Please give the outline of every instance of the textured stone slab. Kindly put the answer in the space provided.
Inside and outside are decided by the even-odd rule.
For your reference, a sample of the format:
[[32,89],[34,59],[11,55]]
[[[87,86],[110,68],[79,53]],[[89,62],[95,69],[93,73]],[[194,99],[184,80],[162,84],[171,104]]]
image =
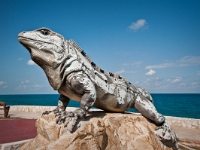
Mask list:
[[78,125],[79,127],[75,132],[71,133],[66,130],[63,125],[59,125],[55,123],[55,118],[54,114],[47,115],[37,120],[36,125],[38,134],[35,139],[32,140],[21,147],[21,150],[29,149],[30,150],[38,149],[43,150],[58,149],[73,150],[71,149],[82,150],[101,150],[99,149],[111,150],[115,149],[120,150],[126,150],[124,149],[133,150],[139,150],[143,149],[154,150],[154,149],[161,150],[167,150],[172,148],[168,147],[159,141],[154,133],[154,129],[157,127],[154,124],[150,123],[143,117],[139,115],[135,114],[127,114],[111,113],[107,114],[103,112],[93,112],[92,115],[87,117],[85,121],[80,121]]

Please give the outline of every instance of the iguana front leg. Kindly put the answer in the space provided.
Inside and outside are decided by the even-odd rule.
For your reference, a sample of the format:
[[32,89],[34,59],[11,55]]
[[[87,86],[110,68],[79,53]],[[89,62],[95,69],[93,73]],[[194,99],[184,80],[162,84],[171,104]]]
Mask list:
[[73,91],[77,94],[82,96],[81,101],[80,108],[77,109],[73,112],[65,112],[57,118],[57,122],[60,123],[62,123],[63,122],[66,128],[71,132],[72,132],[74,126],[75,126],[78,119],[81,119],[85,117],[89,110],[93,105],[96,99],[96,90],[94,85],[92,82],[86,75],[76,73],[78,74],[75,74],[70,78],[67,79],[68,85],[69,83]]
[[53,113],[57,116],[63,113],[64,111],[65,113],[65,110],[68,104],[70,99],[69,98],[64,96],[65,95],[60,95],[59,99],[58,100],[58,104],[56,108],[54,110],[50,111],[46,111],[42,114],[44,115],[48,114],[52,112],[55,112]]

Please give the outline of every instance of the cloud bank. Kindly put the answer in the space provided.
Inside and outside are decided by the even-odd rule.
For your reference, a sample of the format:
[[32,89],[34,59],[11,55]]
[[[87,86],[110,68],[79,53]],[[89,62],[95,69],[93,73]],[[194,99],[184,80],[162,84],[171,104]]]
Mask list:
[[177,67],[192,66],[200,65],[200,56],[186,56],[184,57],[183,57],[180,59],[176,61],[165,63],[160,64],[156,65],[145,66],[147,67],[144,69],[153,69],[158,68],[156,69],[164,68]]

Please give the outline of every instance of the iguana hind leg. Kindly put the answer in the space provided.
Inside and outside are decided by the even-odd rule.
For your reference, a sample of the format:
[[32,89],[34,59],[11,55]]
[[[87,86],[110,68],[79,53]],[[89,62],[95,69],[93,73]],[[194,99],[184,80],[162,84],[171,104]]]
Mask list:
[[164,142],[169,141],[171,142],[174,150],[177,150],[178,148],[177,141],[177,137],[176,135],[170,127],[166,121],[164,117],[164,116],[157,112],[156,108],[155,107],[152,102],[153,101],[148,98],[150,97],[145,95],[139,94],[138,94],[135,101],[134,106],[134,108],[138,110],[143,116],[153,121],[158,127],[155,131],[155,133],[159,139]]
[[135,103],[134,104],[134,108],[140,112],[143,116],[153,121],[156,125],[160,125],[164,123],[165,119],[164,116],[159,113],[158,112],[152,102],[146,97],[141,94],[138,94],[136,97]]
[[137,86],[138,93],[137,93],[134,105],[134,108],[138,110],[142,115],[151,120],[155,123],[157,124],[155,125],[160,125],[164,123],[165,119],[164,116],[159,113],[158,112],[155,107],[153,103],[153,100],[149,92],[148,93],[145,89],[138,87]]

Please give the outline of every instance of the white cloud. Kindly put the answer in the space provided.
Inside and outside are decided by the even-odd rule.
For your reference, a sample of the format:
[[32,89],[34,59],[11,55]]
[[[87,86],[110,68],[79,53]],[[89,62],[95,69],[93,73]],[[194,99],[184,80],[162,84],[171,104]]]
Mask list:
[[42,87],[42,86],[38,84],[35,84],[31,87],[38,88]]
[[150,69],[159,68],[167,68],[175,66],[174,65],[174,63],[164,63],[162,64],[155,65],[147,66],[146,65],[146,69]]
[[116,72],[114,73],[116,74],[121,74],[125,72],[125,70],[120,70]]
[[147,82],[153,82],[163,80],[158,78],[160,77],[151,77],[147,79]]
[[127,63],[123,63],[122,66],[129,66],[131,64]]
[[137,21],[132,23],[129,27],[130,30],[132,30],[136,31],[145,27],[148,27],[146,26],[147,22],[145,19],[141,19],[137,20]]
[[159,65],[154,65],[146,66],[146,70],[147,69],[163,68],[178,67],[191,66],[193,66],[200,65],[200,56],[185,56],[178,60],[166,63],[158,64]]
[[178,61],[183,65],[185,64],[188,65],[192,64],[195,65],[199,65],[200,63],[200,56],[186,56],[182,58]]
[[135,62],[130,65],[138,67],[142,64],[142,61],[137,61],[139,62]]
[[41,85],[40,85],[36,83],[32,84],[25,84],[23,83],[28,83],[31,81],[25,82],[27,81],[24,82],[20,82],[22,83],[15,88],[17,90],[36,90],[41,88],[45,86]]
[[140,67],[140,66],[142,63],[142,61],[137,61],[139,62],[127,63],[123,63],[122,66],[131,66]]
[[26,63],[29,65],[35,65],[35,62],[31,60],[30,60]]
[[124,69],[120,70],[114,73],[117,74],[134,74],[138,72],[136,71],[126,71]]
[[156,73],[157,72],[151,69],[145,74],[148,75],[152,75]]
[[0,81],[0,82],[0,86],[4,84],[6,83],[2,81]]
[[183,77],[177,77],[174,79],[168,79],[166,80],[172,83],[177,83],[181,82],[182,78]]
[[175,83],[179,82],[183,79],[181,77],[178,77],[173,80],[170,82]]
[[17,89],[15,90],[25,89],[27,87],[25,86],[20,85],[14,89]]
[[181,83],[177,86],[182,87],[186,87],[188,85],[185,83]]
[[150,88],[153,89],[158,89],[162,88],[163,89],[166,84],[164,84],[164,79],[157,77],[150,77],[146,80],[141,82],[137,81],[135,84],[137,83],[137,86],[142,87],[146,89]]
[[6,82],[2,81],[0,81],[0,87],[1,85],[3,89],[6,89],[8,86],[7,87]]
[[23,58],[19,58],[16,60],[20,61],[24,59]]
[[200,71],[197,71],[196,73],[199,77],[200,75]]
[[140,83],[141,82],[137,81],[133,84],[137,84],[136,85]]
[[22,81],[21,84],[25,84],[31,82],[28,80],[24,80],[26,81]]
[[196,87],[200,85],[199,82],[192,82],[191,85],[192,87]]

